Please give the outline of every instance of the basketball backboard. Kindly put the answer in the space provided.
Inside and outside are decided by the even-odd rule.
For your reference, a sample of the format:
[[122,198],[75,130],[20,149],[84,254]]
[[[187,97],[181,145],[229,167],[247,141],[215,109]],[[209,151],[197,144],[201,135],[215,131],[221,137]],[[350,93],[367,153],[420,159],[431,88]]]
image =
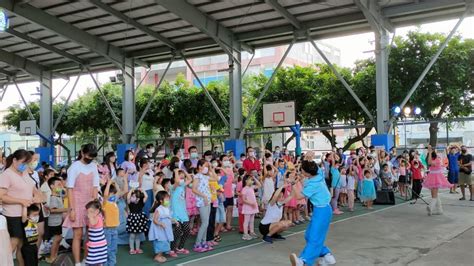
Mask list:
[[264,119],[263,123],[264,127],[272,127],[295,126],[295,102],[291,102],[271,103],[267,104],[263,104],[263,119]]
[[25,121],[20,121],[20,131],[19,133],[21,136],[36,135],[36,128],[37,128],[36,124],[36,120],[23,120]]

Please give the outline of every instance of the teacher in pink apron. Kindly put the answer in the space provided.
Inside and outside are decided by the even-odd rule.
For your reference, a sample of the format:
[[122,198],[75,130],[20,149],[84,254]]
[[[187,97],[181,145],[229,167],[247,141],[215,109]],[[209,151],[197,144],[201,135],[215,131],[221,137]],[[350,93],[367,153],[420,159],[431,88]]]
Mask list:
[[83,229],[86,225],[85,220],[87,213],[85,207],[88,202],[97,198],[100,178],[98,173],[97,164],[93,161],[97,156],[97,147],[93,144],[86,144],[81,147],[81,149],[78,160],[71,164],[67,173],[67,183],[69,207],[70,209],[68,215],[65,220],[63,226],[69,228],[73,228],[73,243],[72,248],[74,260],[76,265],[80,265],[80,259],[81,243],[83,235]]

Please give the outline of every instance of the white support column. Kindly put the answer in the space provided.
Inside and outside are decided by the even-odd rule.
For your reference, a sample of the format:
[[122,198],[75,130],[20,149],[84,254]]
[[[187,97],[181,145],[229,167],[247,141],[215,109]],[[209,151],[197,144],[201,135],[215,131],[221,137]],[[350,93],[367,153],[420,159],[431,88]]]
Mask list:
[[375,32],[375,43],[376,73],[376,129],[379,134],[384,134],[389,132],[389,128],[387,127],[387,123],[390,117],[389,110],[389,93],[388,70],[389,34],[387,30],[382,30],[381,33]]
[[[41,134],[45,137],[49,138],[55,133],[52,130],[53,117],[52,110],[52,73],[48,71],[44,71],[41,75],[40,86],[40,126],[39,124]],[[48,143],[42,139],[41,146],[44,147],[48,146]]]
[[241,52],[236,52],[241,50],[240,44],[234,44],[233,56],[229,55],[229,76],[230,94],[229,92],[230,116],[229,126],[230,139],[235,139],[239,138],[242,127],[242,122],[243,118],[242,111],[242,81],[241,58]]
[[130,144],[134,141],[135,136],[135,128],[136,124],[135,113],[135,78],[133,64],[133,59],[126,59],[127,62],[124,65],[124,70],[123,77],[124,79],[122,95],[122,139],[123,143]]

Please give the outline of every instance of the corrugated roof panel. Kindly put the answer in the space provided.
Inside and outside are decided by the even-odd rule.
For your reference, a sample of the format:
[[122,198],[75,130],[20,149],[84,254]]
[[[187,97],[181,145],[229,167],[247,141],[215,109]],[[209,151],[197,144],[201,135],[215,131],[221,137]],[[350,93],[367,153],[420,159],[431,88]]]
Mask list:
[[101,36],[101,38],[109,42],[121,39],[125,39],[139,36],[141,37],[142,35],[149,36],[147,35],[146,35],[142,32],[133,28],[134,29],[128,30],[130,31],[123,32],[107,35]]
[[274,11],[274,9],[264,3],[256,3],[251,5],[235,8],[230,9],[222,11],[217,10],[210,14],[209,15],[216,20],[218,20],[235,17],[236,16],[244,16],[250,13],[268,11]]
[[118,39],[114,41],[110,42],[112,44],[116,46],[122,46],[130,44],[139,44],[142,42],[146,42],[154,40],[153,38],[146,35],[147,36],[139,37],[132,37],[125,39]]
[[123,11],[127,10],[131,8],[137,8],[143,6],[156,5],[156,4],[155,0],[134,0],[129,2],[127,1],[114,1],[114,3],[110,4],[109,5],[115,9],[118,10]]
[[194,35],[186,35],[182,37],[174,38],[172,38],[172,41],[176,43],[183,42],[194,41],[199,40],[206,39],[209,37],[205,34],[196,34]]
[[144,49],[148,48],[152,48],[165,47],[162,45],[158,45],[161,43],[158,41],[153,41],[153,42],[137,44],[138,45],[128,46],[123,47],[121,48],[128,52],[129,51],[141,50]]
[[278,19],[273,19],[269,21],[263,21],[256,23],[242,24],[238,26],[232,27],[232,31],[237,32],[243,32],[255,30],[257,31],[260,29],[270,28],[283,25],[287,25],[288,21],[284,19],[276,18]]
[[258,23],[261,21],[270,20],[268,19],[282,18],[282,16],[278,13],[274,11],[275,12],[267,12],[256,15],[241,17],[242,18],[231,19],[219,22],[223,25],[227,27],[234,27],[241,24]]

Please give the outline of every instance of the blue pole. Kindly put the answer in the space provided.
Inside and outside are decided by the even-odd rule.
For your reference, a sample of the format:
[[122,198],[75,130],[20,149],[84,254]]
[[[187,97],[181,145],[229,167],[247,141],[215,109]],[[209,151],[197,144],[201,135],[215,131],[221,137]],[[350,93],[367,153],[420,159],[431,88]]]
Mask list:
[[294,135],[295,135],[296,145],[295,152],[297,157],[301,156],[302,151],[301,144],[301,125],[298,123],[296,123],[295,126],[291,126],[290,128]]

